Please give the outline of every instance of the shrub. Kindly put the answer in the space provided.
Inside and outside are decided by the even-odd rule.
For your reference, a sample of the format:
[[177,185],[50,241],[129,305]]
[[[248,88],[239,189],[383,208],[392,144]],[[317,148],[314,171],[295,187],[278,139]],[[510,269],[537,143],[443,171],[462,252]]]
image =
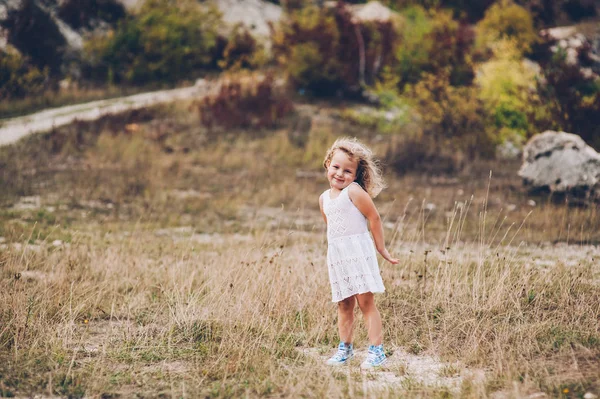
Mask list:
[[408,83],[415,83],[419,81],[422,73],[431,73],[435,74],[442,69],[449,69],[451,85],[467,85],[471,83],[474,75],[470,54],[474,40],[474,33],[468,25],[460,23],[452,19],[452,14],[447,11],[439,11],[428,14],[421,7],[411,7],[404,11],[404,20],[401,27],[399,44],[396,49],[396,69],[399,76],[401,87]]
[[48,82],[48,67],[41,71],[36,67],[29,64],[27,59],[14,51],[8,50],[0,50],[0,100],[16,98],[39,94],[47,88]]
[[342,84],[339,72],[341,67],[337,56],[340,33],[334,17],[331,12],[322,12],[316,7],[307,7],[291,13],[287,16],[287,20],[281,22],[273,44],[273,49],[277,59],[286,71],[290,82],[296,87],[310,90],[316,94],[326,95],[340,88]]
[[427,35],[432,31],[432,25],[431,20],[424,9],[421,7],[410,7],[403,12],[404,17],[400,32],[400,43],[396,50],[397,73],[402,83],[416,83],[420,78],[422,71],[428,63],[432,45],[431,41],[426,40]]
[[50,15],[45,11],[34,1],[23,1],[21,7],[17,9],[9,9],[1,22],[0,28],[6,29],[8,42],[28,58],[32,64],[40,70],[47,69],[50,76],[59,76],[64,54],[64,49],[66,42],[57,25]]
[[222,56],[217,65],[222,69],[255,69],[267,63],[267,57],[264,46],[242,25],[238,24],[233,29],[227,40],[227,42],[223,49]]
[[466,162],[481,157],[492,157],[497,143],[496,139],[487,127],[487,115],[474,87],[457,87],[450,85],[450,71],[442,70],[438,75],[426,74],[418,84],[407,88],[406,94],[413,104],[417,122],[408,126],[412,130],[402,136],[400,141],[387,155],[388,163],[400,172],[416,169],[427,172],[442,172],[447,173],[459,171],[465,166]]
[[425,9],[430,9],[439,7],[441,4],[440,0],[384,0],[382,2],[393,9],[398,10],[402,10],[414,7],[424,8]]
[[[508,135],[520,142],[535,133],[535,124],[530,123],[530,119],[534,118],[548,117],[546,108],[541,102],[535,86],[536,72],[524,64],[513,41],[504,40],[499,42],[494,52],[494,57],[480,66],[476,82],[479,88],[479,96],[493,119],[495,126],[502,132],[504,136]],[[500,137],[501,141],[509,137]]]
[[59,2],[57,12],[60,18],[75,29],[86,28],[93,28],[95,24],[101,21],[111,24],[115,23],[127,15],[124,6],[115,0],[64,0]]
[[87,72],[88,77],[95,79],[105,79],[116,83],[123,82],[139,84],[155,81],[173,82],[188,77],[198,69],[205,68],[214,63],[213,49],[216,44],[218,27],[220,16],[214,8],[203,9],[192,0],[147,0],[136,16],[127,18],[121,21],[116,30],[103,39],[87,43],[86,47],[90,62]]
[[530,0],[518,0],[518,3],[527,9],[531,13],[536,25],[541,27],[546,26],[568,25],[586,18],[594,17],[598,15],[597,4],[594,0],[556,0],[552,1]]
[[[341,92],[358,92],[362,85],[373,83],[384,67],[393,61],[393,47],[395,43],[395,32],[391,21],[381,22],[354,22],[347,6],[342,2],[338,2],[337,6],[320,8],[315,6],[310,6],[297,10],[292,10],[281,22],[275,34],[273,48],[276,58],[285,70],[291,83],[297,88],[308,90],[316,95],[331,95]],[[360,60],[361,48],[364,49],[364,65]],[[360,39],[364,45],[359,45]]]
[[481,19],[490,5],[494,3],[494,0],[443,0],[442,5],[453,10],[454,16],[461,20],[465,20],[471,23],[475,22]]
[[435,13],[433,20],[433,26],[428,38],[432,43],[430,59],[430,64],[428,70],[432,73],[436,73],[444,68],[449,68],[449,80],[451,85],[470,85],[474,77],[473,66],[471,60],[471,53],[474,42],[475,36],[473,29],[468,25],[464,23],[460,23],[454,20],[451,13],[442,11]]
[[279,120],[293,109],[293,104],[282,86],[277,84],[272,74],[262,76],[255,73],[242,73],[223,79],[217,94],[205,97],[196,103],[195,107],[199,112],[202,124],[209,129],[220,127],[227,129],[234,128],[271,128],[276,126]]
[[579,65],[567,63],[565,52],[559,52],[550,58],[541,60],[542,72],[545,79],[538,82],[538,90],[543,102],[549,106],[549,112],[552,117],[550,121],[538,121],[538,125],[543,129],[551,127],[580,135],[588,144],[600,151],[600,78],[592,75],[586,75]]
[[536,30],[534,28],[532,16],[525,8],[509,0],[501,0],[494,4],[485,12],[485,16],[477,25],[477,36],[478,44],[483,47],[493,46],[494,43],[501,39],[509,39],[514,41],[517,49],[522,53],[526,53],[530,51],[533,44],[535,44],[538,38]]
[[485,11],[495,0],[388,0],[383,2],[396,10],[402,10],[413,7],[422,7],[426,9],[437,9],[444,8],[452,10],[454,16],[462,21],[474,22],[478,20],[483,16]]

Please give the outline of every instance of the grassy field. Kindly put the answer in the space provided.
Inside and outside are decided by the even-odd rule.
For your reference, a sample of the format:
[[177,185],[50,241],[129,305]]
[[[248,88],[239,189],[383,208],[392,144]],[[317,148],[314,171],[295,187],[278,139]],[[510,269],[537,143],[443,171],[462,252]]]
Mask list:
[[[384,322],[385,341],[393,362],[381,372],[363,374],[356,363],[342,369],[328,369],[321,360],[337,346],[336,312],[330,298],[325,261],[325,230],[318,208],[318,195],[328,187],[320,165],[325,149],[340,132],[359,136],[382,155],[389,151],[389,138],[366,134],[323,112],[315,119],[305,148],[296,148],[288,141],[286,129],[261,132],[205,132],[186,103],[61,128],[47,135],[37,135],[0,150],[0,396],[138,397],[523,397],[542,392],[551,397],[579,398],[588,392],[600,395],[600,213],[596,207],[573,207],[526,195],[516,174],[519,162],[478,162],[468,173],[452,176],[397,175],[387,170],[389,187],[375,200],[383,217],[389,250],[402,259],[398,265],[380,264],[387,292],[377,298]],[[438,362],[429,379],[419,377],[417,363]],[[356,347],[368,345],[361,320],[356,327]]]

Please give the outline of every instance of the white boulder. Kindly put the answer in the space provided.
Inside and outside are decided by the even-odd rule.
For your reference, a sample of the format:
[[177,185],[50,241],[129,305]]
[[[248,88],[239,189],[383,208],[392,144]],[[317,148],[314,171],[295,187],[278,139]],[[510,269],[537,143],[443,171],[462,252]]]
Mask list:
[[577,198],[587,198],[600,199],[600,154],[586,144],[580,136],[573,134],[562,132],[547,131],[531,138],[523,150],[523,163],[518,173],[523,179],[523,183],[532,192],[545,192],[571,195]]

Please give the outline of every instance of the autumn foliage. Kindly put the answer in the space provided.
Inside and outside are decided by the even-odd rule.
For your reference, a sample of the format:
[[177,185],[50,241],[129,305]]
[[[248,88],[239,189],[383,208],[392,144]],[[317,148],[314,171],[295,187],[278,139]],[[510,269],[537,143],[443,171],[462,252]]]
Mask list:
[[285,88],[277,84],[275,77],[271,73],[264,76],[256,74],[246,74],[242,73],[223,79],[218,90],[215,94],[207,96],[197,102],[195,106],[200,115],[201,123],[209,129],[222,128],[228,129],[235,128],[270,128],[275,127],[281,118],[294,109],[291,100],[285,92]]

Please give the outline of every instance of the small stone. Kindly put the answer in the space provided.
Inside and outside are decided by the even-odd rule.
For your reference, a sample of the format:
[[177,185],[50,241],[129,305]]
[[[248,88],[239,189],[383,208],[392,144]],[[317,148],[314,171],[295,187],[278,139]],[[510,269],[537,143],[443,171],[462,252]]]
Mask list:
[[532,207],[535,207],[536,206],[536,202],[535,201],[530,199],[530,200],[527,201],[527,204]]
[[573,47],[573,48],[577,49],[583,46],[583,41],[579,38],[570,38],[568,41],[568,43],[569,47]]
[[509,204],[507,207],[507,211],[511,212],[515,210],[518,207],[514,204]]
[[578,62],[578,53],[577,49],[569,47],[566,52],[566,63],[572,65],[576,65]]
[[591,392],[586,392],[583,397],[585,399],[597,399],[598,397],[597,395]]
[[6,238],[4,237],[0,237],[0,243],[4,243],[6,240]]
[[58,247],[62,245],[64,243],[60,240],[54,240],[52,243],[52,244],[54,247]]
[[437,208],[435,204],[433,203],[428,203],[425,205],[425,209],[431,212],[431,211],[435,211],[436,207]]

